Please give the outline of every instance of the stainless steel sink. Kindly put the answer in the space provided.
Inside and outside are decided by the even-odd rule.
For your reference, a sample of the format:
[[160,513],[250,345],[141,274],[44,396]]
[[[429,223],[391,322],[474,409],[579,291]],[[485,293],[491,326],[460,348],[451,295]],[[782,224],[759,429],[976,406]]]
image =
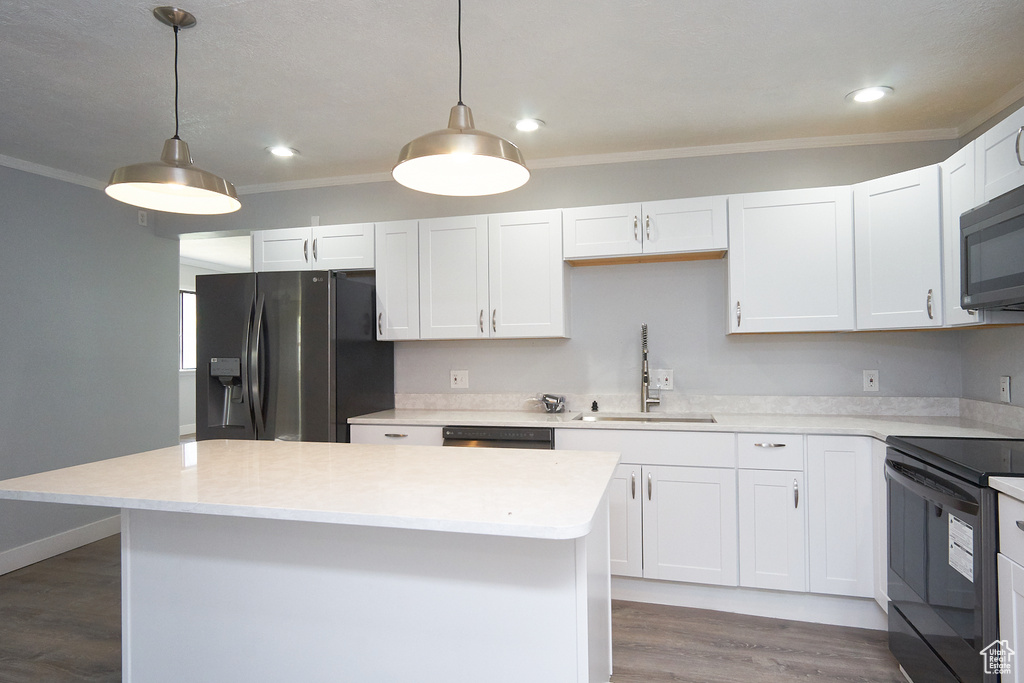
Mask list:
[[716,423],[715,418],[709,414],[695,414],[637,413],[622,414],[612,413],[587,413],[576,416],[573,420],[580,420],[586,422],[636,422],[659,423]]

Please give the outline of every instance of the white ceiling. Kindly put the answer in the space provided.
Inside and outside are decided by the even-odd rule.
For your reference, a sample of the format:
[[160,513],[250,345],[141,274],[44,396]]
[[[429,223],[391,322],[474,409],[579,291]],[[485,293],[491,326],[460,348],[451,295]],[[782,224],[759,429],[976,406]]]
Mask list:
[[[463,0],[464,100],[473,110],[478,128],[513,139],[533,168],[633,158],[682,156],[769,142],[777,146],[956,138],[1024,95],[1024,2],[1017,0],[547,0]],[[385,178],[405,142],[446,125],[449,108],[457,101],[456,0],[335,0],[327,2],[280,0],[189,0],[199,25],[180,34],[181,137],[190,144],[196,164],[230,179],[243,190]],[[173,34],[151,16],[152,3],[123,0],[5,0],[0,11],[0,163],[46,166],[100,187],[117,166],[158,159],[163,140],[173,134]],[[846,103],[846,93],[872,83],[894,86],[896,95],[871,107]],[[544,119],[548,125],[534,135],[515,132],[509,124],[521,115]],[[264,152],[273,143],[298,148],[301,156],[283,162]]]

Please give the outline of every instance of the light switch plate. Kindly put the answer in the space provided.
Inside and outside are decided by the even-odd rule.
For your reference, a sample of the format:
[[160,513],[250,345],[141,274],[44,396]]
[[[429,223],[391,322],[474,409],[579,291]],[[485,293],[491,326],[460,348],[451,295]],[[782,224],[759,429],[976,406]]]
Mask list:
[[454,389],[469,389],[468,370],[452,370],[450,373],[450,386]]
[[999,398],[1002,403],[1008,404],[1011,402],[1010,395],[1010,376],[1001,376],[1000,381]]
[[863,370],[863,391],[868,392],[875,392],[879,391],[879,370]]

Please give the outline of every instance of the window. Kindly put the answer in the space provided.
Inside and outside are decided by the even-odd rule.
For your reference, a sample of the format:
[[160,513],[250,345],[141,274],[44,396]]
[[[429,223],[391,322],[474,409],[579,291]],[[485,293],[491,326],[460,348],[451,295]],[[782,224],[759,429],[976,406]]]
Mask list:
[[179,366],[181,370],[195,370],[196,366],[196,293],[187,291],[179,291]]

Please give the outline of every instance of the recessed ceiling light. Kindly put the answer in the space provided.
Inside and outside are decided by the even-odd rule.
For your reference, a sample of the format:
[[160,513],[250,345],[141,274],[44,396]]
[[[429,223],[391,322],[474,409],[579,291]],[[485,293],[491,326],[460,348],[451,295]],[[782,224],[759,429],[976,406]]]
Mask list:
[[281,146],[273,146],[266,149],[272,154],[279,157],[291,157],[297,155],[298,151],[292,148]]
[[545,122],[541,120],[532,118],[524,118],[515,122],[514,127],[521,132],[532,132],[537,130],[544,125]]
[[893,94],[894,88],[887,86],[873,86],[853,91],[846,96],[846,100],[861,103],[873,102]]

